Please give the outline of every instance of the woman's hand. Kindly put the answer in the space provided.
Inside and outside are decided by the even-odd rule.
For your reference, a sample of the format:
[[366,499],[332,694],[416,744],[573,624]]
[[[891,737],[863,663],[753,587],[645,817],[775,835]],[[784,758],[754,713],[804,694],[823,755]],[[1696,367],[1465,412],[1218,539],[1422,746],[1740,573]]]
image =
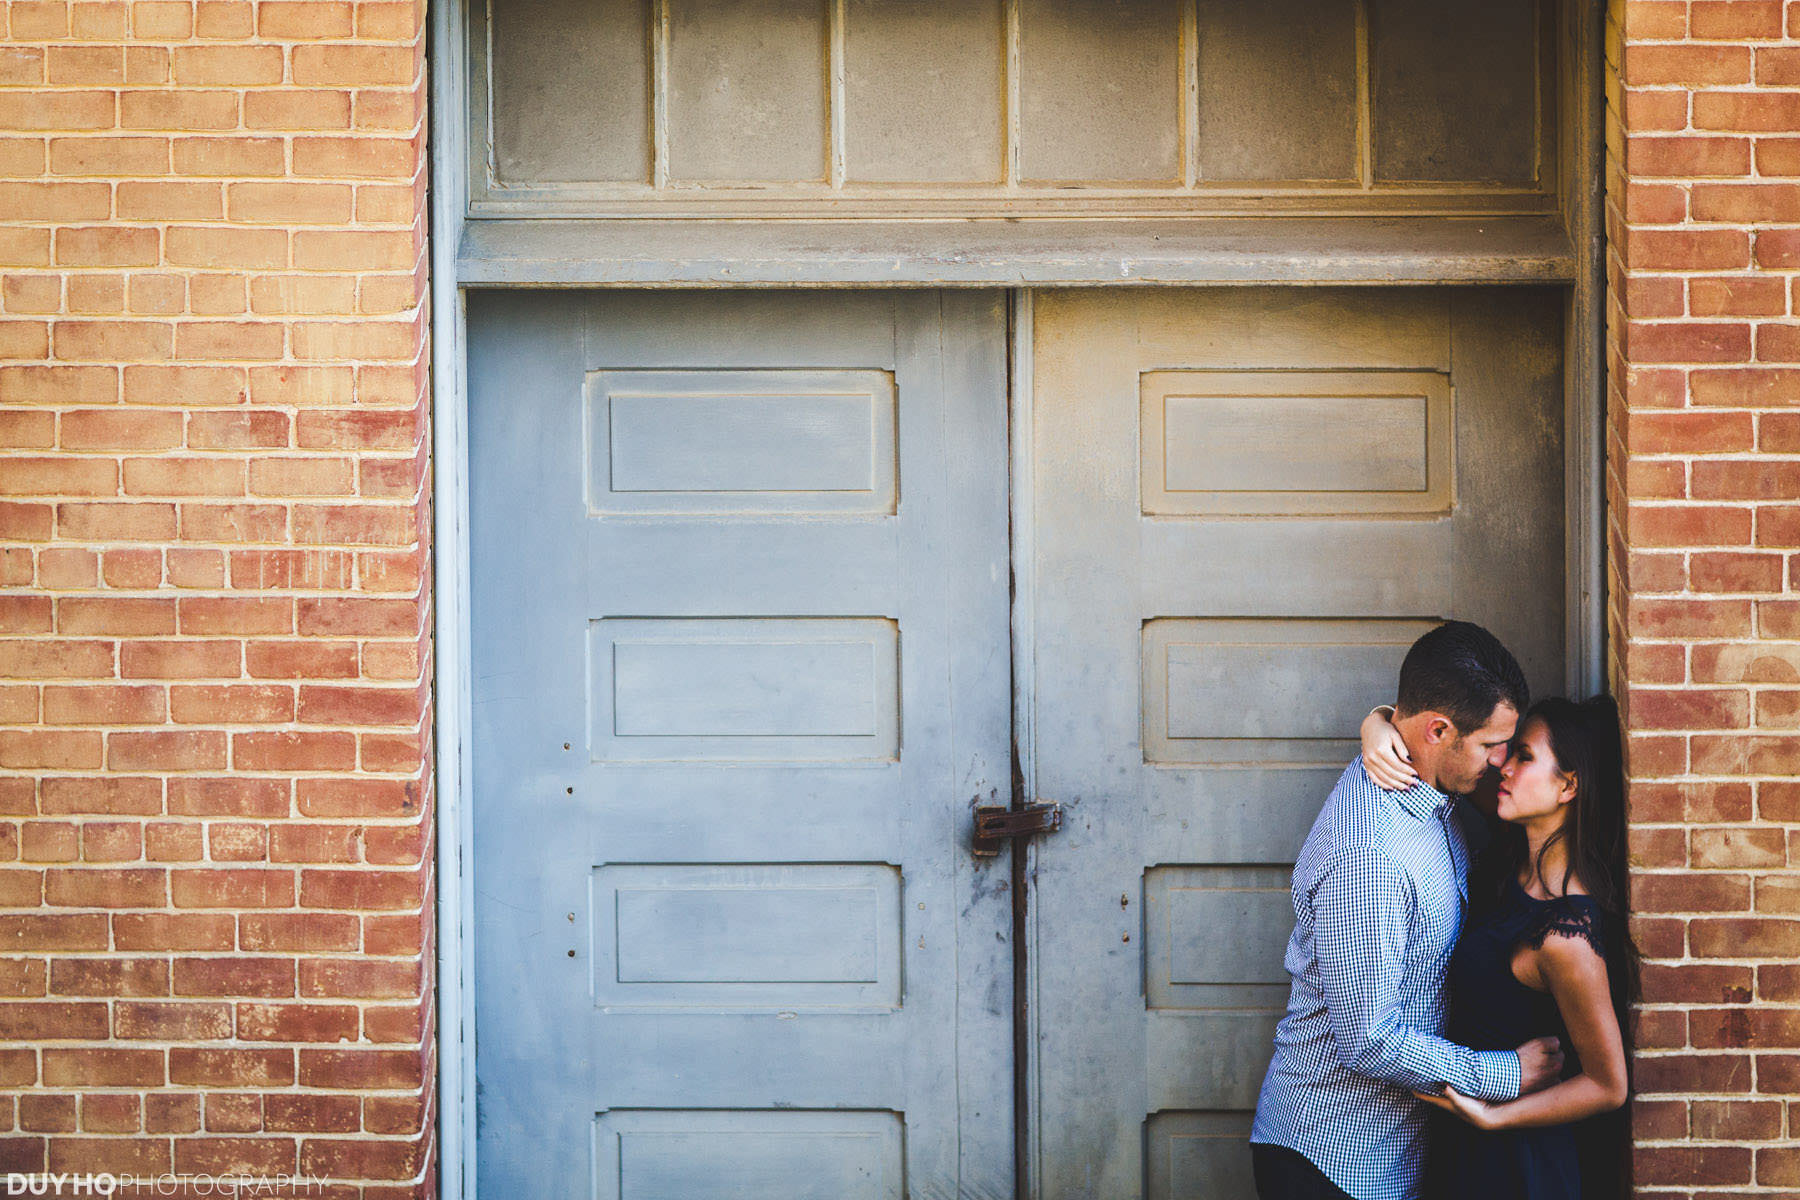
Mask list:
[[1415,1091],[1414,1095],[1420,1100],[1455,1114],[1474,1127],[1487,1131],[1497,1130],[1505,1127],[1499,1116],[1500,1106],[1463,1095],[1447,1084],[1443,1096],[1435,1096]]
[[1391,720],[1392,709],[1384,706],[1374,709],[1363,721],[1360,732],[1362,753],[1365,771],[1377,785],[1389,790],[1406,790],[1416,785],[1420,779],[1410,763],[1410,757],[1404,742]]

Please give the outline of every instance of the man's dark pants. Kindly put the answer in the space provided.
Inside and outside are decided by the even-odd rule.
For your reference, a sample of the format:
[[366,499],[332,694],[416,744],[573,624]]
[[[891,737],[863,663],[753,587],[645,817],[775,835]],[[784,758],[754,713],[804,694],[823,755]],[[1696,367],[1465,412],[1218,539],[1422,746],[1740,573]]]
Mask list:
[[1251,1147],[1255,1185],[1259,1200],[1353,1200],[1349,1195],[1330,1180],[1321,1170],[1302,1154],[1283,1146],[1252,1142]]

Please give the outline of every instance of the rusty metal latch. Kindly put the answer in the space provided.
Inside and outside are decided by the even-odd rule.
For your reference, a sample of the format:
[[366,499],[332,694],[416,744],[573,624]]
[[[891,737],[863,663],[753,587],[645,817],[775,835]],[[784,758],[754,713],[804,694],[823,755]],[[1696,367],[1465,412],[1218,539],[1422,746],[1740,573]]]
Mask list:
[[1061,805],[1054,803],[1033,803],[1017,809],[1001,806],[984,806],[975,808],[975,825],[972,849],[975,855],[985,857],[996,856],[1008,840],[1055,832],[1061,827]]

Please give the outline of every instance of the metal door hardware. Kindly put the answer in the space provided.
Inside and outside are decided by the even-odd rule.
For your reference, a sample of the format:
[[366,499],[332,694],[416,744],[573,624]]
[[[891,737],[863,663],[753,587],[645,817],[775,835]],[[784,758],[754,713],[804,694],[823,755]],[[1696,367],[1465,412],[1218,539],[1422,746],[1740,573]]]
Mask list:
[[1019,808],[999,806],[976,807],[973,851],[977,856],[990,857],[998,854],[1008,840],[1056,832],[1061,827],[1061,806],[1054,803],[1032,803]]

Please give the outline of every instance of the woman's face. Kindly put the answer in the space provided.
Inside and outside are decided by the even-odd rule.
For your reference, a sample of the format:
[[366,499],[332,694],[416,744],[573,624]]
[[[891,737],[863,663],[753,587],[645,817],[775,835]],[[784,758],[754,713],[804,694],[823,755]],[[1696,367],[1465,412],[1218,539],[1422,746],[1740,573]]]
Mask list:
[[1500,770],[1497,813],[1503,820],[1521,824],[1561,814],[1575,795],[1575,778],[1561,770],[1551,749],[1546,725],[1541,719],[1533,718],[1525,722]]

